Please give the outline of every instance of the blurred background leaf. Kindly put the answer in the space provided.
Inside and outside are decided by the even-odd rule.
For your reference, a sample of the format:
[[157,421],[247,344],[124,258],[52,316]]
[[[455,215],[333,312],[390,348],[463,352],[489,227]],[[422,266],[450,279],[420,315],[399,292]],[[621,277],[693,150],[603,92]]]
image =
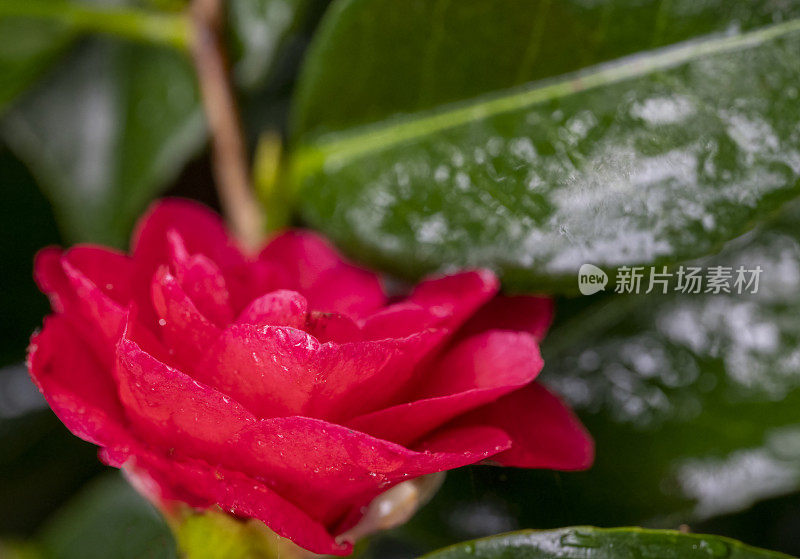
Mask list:
[[[25,161],[52,202],[61,229],[67,242],[88,241],[124,246],[133,223],[152,199],[166,189],[188,162],[205,145],[206,133],[194,75],[181,29],[183,14],[120,7],[116,2],[53,2],[35,0],[31,6],[10,0],[0,3],[0,28],[11,30],[0,37],[0,65],[7,65],[9,78],[0,91],[0,110],[17,96],[21,97],[0,120],[0,136]],[[303,21],[314,18],[322,3],[305,0],[233,0],[229,14],[236,77],[250,96],[258,96],[261,105],[270,106],[284,93],[274,82],[286,83],[286,69],[275,63],[286,39],[307,30]],[[85,37],[50,73],[33,83],[77,35],[96,31],[110,37]],[[261,128],[268,126],[269,119],[256,118]],[[36,16],[19,17],[19,13],[32,12]]]
[[44,559],[138,559],[176,559],[177,554],[171,534],[160,513],[141,497],[123,478],[119,472],[112,472],[96,479],[43,526],[37,540]]
[[3,181],[0,203],[0,217],[4,233],[0,239],[0,260],[3,264],[3,273],[0,280],[4,295],[0,300],[0,381],[0,536],[11,535],[19,537],[31,534],[39,523],[56,510],[78,487],[100,471],[101,467],[96,457],[96,449],[73,436],[45,406],[44,401],[30,380],[23,362],[29,337],[49,308],[46,298],[40,293],[32,281],[31,270],[33,255],[42,246],[59,242],[59,237],[49,205],[25,167],[6,149],[0,146],[0,175]]
[[4,117],[0,131],[4,140],[25,161],[52,202],[67,241],[92,241],[123,247],[134,221],[152,198],[174,178],[188,158],[202,146],[205,139],[204,124],[191,65],[182,54],[161,48],[93,38],[84,42],[35,89]]
[[24,20],[5,18],[0,21],[0,73],[3,77],[0,87],[0,114],[2,114],[12,101],[28,87],[56,60],[58,56],[70,43],[73,36],[73,32],[54,22],[31,19]]
[[312,1],[308,0],[231,0],[228,9],[228,16],[231,39],[230,43],[232,55],[235,60],[235,77],[239,86],[248,91],[263,87],[271,72],[275,70],[279,60],[277,52],[290,34],[298,31],[310,14]]

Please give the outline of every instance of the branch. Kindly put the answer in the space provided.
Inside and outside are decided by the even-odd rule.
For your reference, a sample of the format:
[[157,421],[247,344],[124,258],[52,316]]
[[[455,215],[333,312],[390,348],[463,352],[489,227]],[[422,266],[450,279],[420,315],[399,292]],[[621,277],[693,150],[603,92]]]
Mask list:
[[213,168],[218,192],[223,211],[233,231],[246,248],[253,249],[259,245],[264,233],[264,220],[252,186],[245,142],[229,71],[222,34],[224,27],[224,0],[194,0],[191,6],[191,13],[194,33],[191,49],[197,73],[204,106],[211,133]]

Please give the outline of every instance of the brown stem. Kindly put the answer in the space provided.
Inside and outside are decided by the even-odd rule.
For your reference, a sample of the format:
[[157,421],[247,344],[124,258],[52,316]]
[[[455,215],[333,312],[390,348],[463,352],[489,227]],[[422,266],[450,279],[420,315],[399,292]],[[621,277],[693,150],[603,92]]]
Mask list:
[[225,0],[194,0],[191,6],[193,26],[192,54],[197,73],[204,107],[211,133],[213,168],[221,206],[233,231],[245,247],[251,249],[256,248],[262,239],[264,230],[264,220],[252,186],[245,142],[229,71],[223,37]]

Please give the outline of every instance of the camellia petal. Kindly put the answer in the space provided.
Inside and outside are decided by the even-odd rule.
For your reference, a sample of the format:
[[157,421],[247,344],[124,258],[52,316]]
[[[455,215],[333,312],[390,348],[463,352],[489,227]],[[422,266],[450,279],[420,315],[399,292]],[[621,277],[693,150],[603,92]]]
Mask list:
[[363,328],[365,335],[368,339],[405,336],[418,331],[423,328],[438,327],[447,328],[454,331],[473,313],[494,296],[499,288],[499,282],[492,273],[484,270],[477,270],[426,280],[418,285],[407,299],[389,306],[367,318]]
[[498,329],[528,332],[540,341],[544,338],[552,322],[554,313],[554,304],[552,299],[544,297],[528,296],[497,296],[482,307],[465,323],[458,335],[465,337],[489,329]]
[[355,415],[389,400],[412,376],[416,358],[438,339],[438,332],[428,331],[407,338],[338,344],[330,342],[322,343],[306,332],[294,328],[271,326],[256,327],[249,324],[233,324],[222,333],[217,343],[209,352],[209,361],[197,368],[196,378],[238,400],[259,417],[300,414],[318,417],[332,417],[343,414]]
[[205,317],[201,314],[187,294],[183,291],[176,278],[163,266],[156,274],[152,283],[152,298],[157,320],[155,328],[160,333],[164,343],[174,351],[175,356],[182,365],[192,368],[201,361],[206,352],[219,338],[221,331]]
[[[115,340],[119,335],[125,319],[125,308],[106,293],[114,289],[103,289],[91,280],[69,257],[72,251],[64,253],[55,248],[48,248],[38,253],[35,264],[35,277],[43,291],[49,294],[57,310],[73,317],[79,316],[97,329],[109,340]],[[110,267],[121,262],[113,257],[111,262],[106,262]],[[85,255],[86,249],[77,253]],[[96,254],[102,253],[97,249]],[[114,254],[109,252],[109,256]]]
[[170,261],[178,281],[201,312],[219,326],[223,326],[232,320],[233,312],[231,308],[229,294],[224,277],[218,267],[207,257],[201,254],[190,254],[186,248],[184,241],[178,232],[170,229],[167,234],[171,255]]
[[155,202],[140,220],[134,230],[131,245],[132,256],[134,263],[132,285],[134,301],[139,305],[142,319],[148,320],[152,317],[149,310],[150,286],[153,276],[160,267],[170,263],[172,248],[169,243],[167,235],[171,231],[177,232],[189,254],[205,255],[217,265],[224,276],[229,289],[238,287],[237,277],[246,261],[228,232],[219,216],[200,204],[186,200],[169,199]]
[[364,341],[363,332],[355,322],[347,316],[336,313],[328,313],[317,311],[313,311],[308,314],[306,326],[306,330],[321,342],[328,342],[343,343]]
[[369,495],[376,495],[383,489],[402,480],[475,462],[509,448],[510,440],[502,430],[480,427],[469,442],[454,444],[448,438],[429,441],[424,452],[417,452],[342,426],[306,417],[278,417],[259,421],[243,407],[228,397],[155,360],[129,340],[123,340],[119,347],[119,369],[120,395],[126,410],[141,436],[151,444],[170,449],[178,456],[201,457],[213,464],[221,464],[259,478],[272,480],[285,496],[322,516],[335,516],[342,512],[342,504]]
[[[74,263],[69,257],[73,249],[65,253],[55,248],[48,248],[38,252],[34,266],[34,276],[43,291],[49,295],[55,311],[62,313],[82,332],[101,360],[110,364],[113,359],[113,352],[108,351],[121,333],[126,319],[126,309],[106,292],[113,290],[104,289],[95,284],[75,263],[80,263],[86,266],[88,246],[78,250],[79,258]],[[126,260],[119,258],[119,254],[94,248],[92,256],[96,258],[105,258],[107,265],[123,264]],[[95,266],[89,266],[90,271],[94,271]]]
[[150,271],[149,275],[161,265],[169,261],[171,248],[167,241],[169,232],[174,231],[179,234],[189,254],[204,254],[224,270],[241,266],[243,258],[234,240],[228,233],[221,218],[201,204],[187,200],[168,199],[159,201],[152,205],[138,223],[132,236],[131,249],[135,263],[139,269],[145,268]]
[[543,366],[536,341],[527,333],[499,331],[491,331],[463,341],[444,355],[441,360],[431,365],[421,392],[408,402],[354,418],[348,425],[378,437],[404,444],[410,443],[455,417],[493,401],[533,381]]
[[577,417],[560,400],[541,384],[533,383],[471,413],[458,424],[493,425],[502,429],[510,435],[513,441],[513,448],[492,458],[492,461],[507,466],[554,469],[566,471],[583,470],[591,466],[594,459],[594,442]]
[[77,336],[71,323],[61,315],[46,318],[43,330],[33,337],[28,352],[28,365],[32,377],[50,406],[62,422],[76,435],[85,440],[101,446],[126,444],[130,437],[126,432],[124,415],[117,396],[113,380],[94,355],[88,346]]
[[216,505],[236,516],[261,520],[276,533],[293,541],[308,550],[318,554],[349,555],[352,551],[352,545],[337,542],[324,525],[310,517],[305,511],[285,499],[265,484],[241,473],[220,467],[211,467],[202,461],[169,459],[158,456],[153,453],[138,452],[126,467],[132,470],[133,475],[147,476],[147,483],[157,486],[159,492],[155,497],[168,506],[170,500],[190,501],[193,506],[202,507]]
[[306,325],[308,312],[308,304],[305,297],[294,291],[286,290],[278,290],[266,294],[252,301],[239,315],[235,322],[257,326],[287,326],[300,329]]
[[238,435],[248,422],[255,422],[256,418],[243,407],[226,396],[194,380],[187,375],[164,364],[145,352],[132,340],[123,337],[117,348],[117,369],[116,374],[120,398],[128,417],[142,439],[153,445],[182,451],[184,455],[199,458],[203,457],[212,462],[220,463],[227,451],[227,447]]
[[64,259],[78,270],[107,296],[120,305],[124,307],[130,299],[131,293],[131,276],[133,268],[133,261],[125,254],[111,249],[101,248],[89,245],[78,245],[64,252]]
[[326,240],[313,233],[305,231],[289,231],[272,240],[261,253],[259,258],[277,265],[282,272],[282,288],[295,290],[305,294],[311,309],[318,311],[338,313],[356,317],[364,316],[378,309],[385,304],[386,297],[376,274],[346,263]]
[[478,462],[502,452],[512,445],[509,436],[502,430],[490,427],[470,428],[468,437],[462,437],[460,431],[452,431],[444,436],[427,441],[419,450],[413,450],[340,425],[305,417],[280,417],[261,421],[250,427],[240,439],[246,452],[240,458],[244,468],[278,482],[284,495],[331,524],[345,512],[349,504],[364,502],[399,482],[426,474],[443,471]]

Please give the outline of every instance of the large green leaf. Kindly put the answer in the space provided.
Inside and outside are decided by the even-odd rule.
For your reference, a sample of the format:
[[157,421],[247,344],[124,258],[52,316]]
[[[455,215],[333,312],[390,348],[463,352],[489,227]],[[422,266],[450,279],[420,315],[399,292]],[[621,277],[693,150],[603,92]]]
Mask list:
[[459,544],[425,556],[428,559],[460,559],[464,558],[487,559],[672,559],[750,559],[789,558],[785,555],[753,548],[731,539],[669,531],[644,530],[637,528],[602,529],[587,527],[577,527],[548,531],[522,531]]
[[[499,269],[510,288],[571,290],[580,264],[667,263],[709,254],[800,192],[800,137],[795,123],[800,59],[800,5],[765,2],[523,2],[509,10],[504,2],[414,2],[400,5],[386,0],[345,0],[335,5],[308,60],[296,103],[296,148],[289,178],[298,193],[301,216],[355,254],[399,274],[417,275],[444,267],[486,265]],[[554,9],[558,15],[538,22],[534,10]],[[636,56],[587,67],[622,55],[642,52]],[[664,43],[673,46],[641,52]],[[344,131],[349,125],[373,123]]]
[[596,502],[614,500],[614,506],[632,516],[662,520],[696,519],[744,509],[760,499],[799,490],[800,486],[800,358],[796,341],[800,336],[800,230],[795,212],[782,223],[736,243],[705,264],[763,269],[759,291],[756,295],[725,294],[636,296],[602,302],[560,326],[544,350],[550,358],[543,378],[569,399],[597,439],[598,452],[596,467],[584,477],[585,490]]
[[322,23],[305,63],[296,97],[294,125],[295,136],[307,136],[378,121],[402,113],[410,113],[571,72],[603,62],[712,33],[736,33],[800,16],[800,7],[793,3],[764,0],[707,0],[702,2],[643,0],[435,0],[336,0]]
[[70,241],[89,240],[120,245],[125,241],[132,223],[155,193],[179,171],[188,156],[195,152],[204,140],[204,125],[191,66],[183,54],[156,47],[98,40],[86,43],[10,112],[4,117],[0,131],[3,137],[30,169],[51,200],[64,234]]

